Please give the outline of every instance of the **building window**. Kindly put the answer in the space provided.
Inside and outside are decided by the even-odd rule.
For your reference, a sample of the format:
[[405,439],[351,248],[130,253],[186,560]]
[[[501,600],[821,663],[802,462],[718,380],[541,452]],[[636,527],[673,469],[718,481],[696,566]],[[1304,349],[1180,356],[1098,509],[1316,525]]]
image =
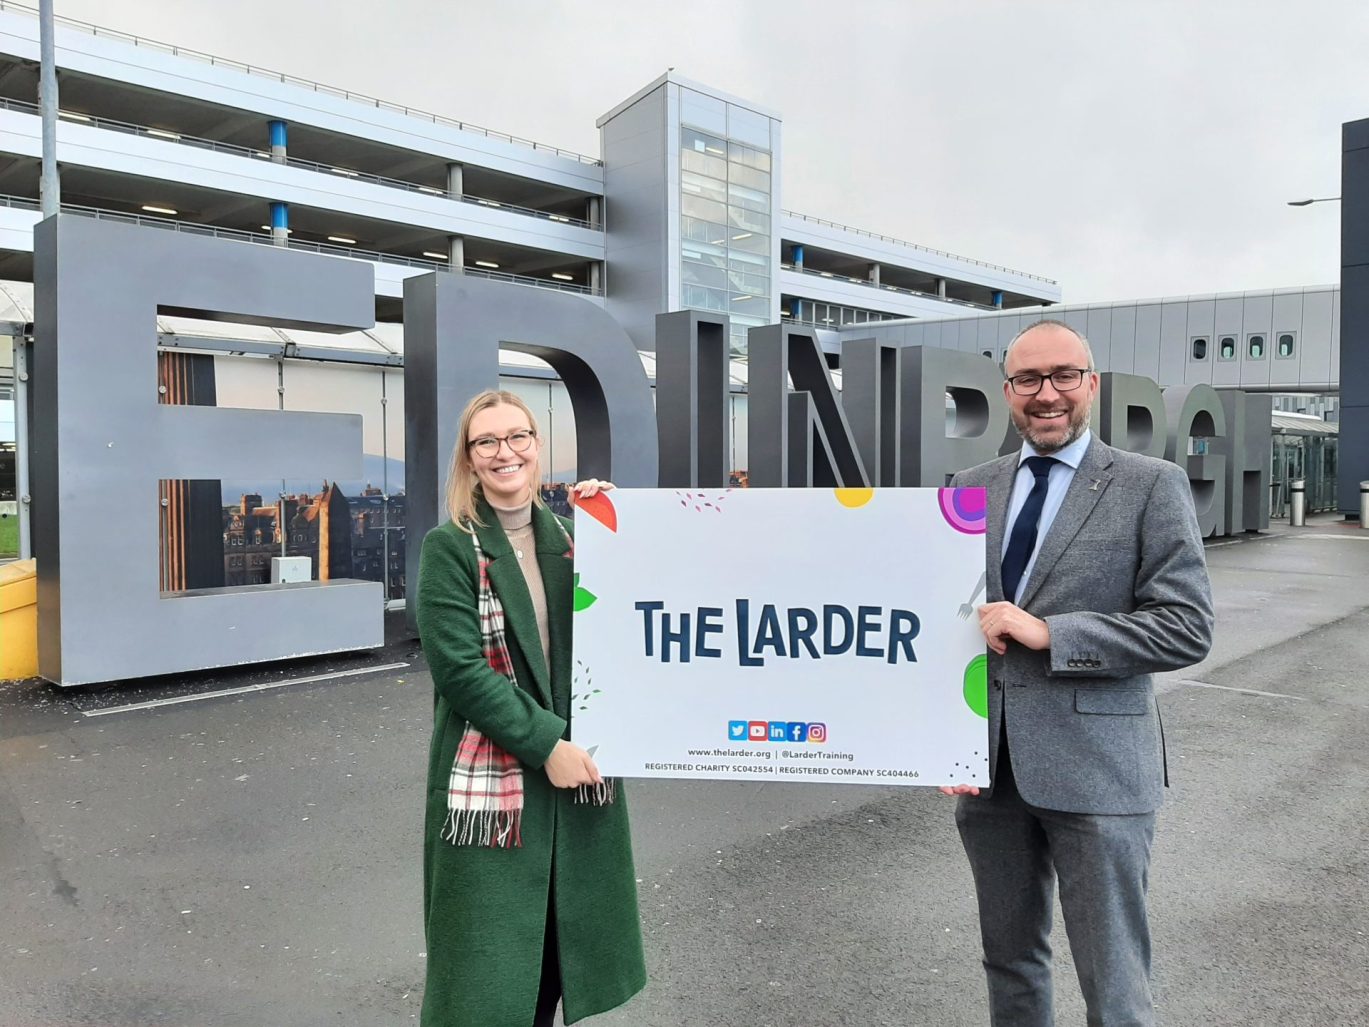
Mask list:
[[1281,359],[1290,359],[1294,356],[1295,350],[1295,333],[1280,333],[1277,338],[1276,349],[1276,358]]
[[1206,337],[1194,337],[1191,341],[1191,347],[1192,359],[1195,361],[1206,361],[1208,354],[1208,341]]
[[1248,336],[1248,357],[1252,360],[1263,360],[1265,356],[1265,337],[1261,334],[1252,334]]
[[1218,359],[1224,361],[1231,361],[1236,359],[1236,341],[1235,337],[1230,335],[1220,337],[1218,353]]

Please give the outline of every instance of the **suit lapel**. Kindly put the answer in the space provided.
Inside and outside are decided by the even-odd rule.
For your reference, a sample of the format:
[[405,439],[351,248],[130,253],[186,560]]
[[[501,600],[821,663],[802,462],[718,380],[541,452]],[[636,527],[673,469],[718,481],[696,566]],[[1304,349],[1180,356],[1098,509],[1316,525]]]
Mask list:
[[562,531],[551,511],[540,507],[534,509],[536,554],[544,585],[548,614],[550,669],[550,690],[557,705],[553,706],[553,711],[566,716],[569,712],[570,680],[557,670],[569,667],[571,662],[573,571],[573,550]]
[[524,575],[517,558],[493,510],[483,504],[480,513],[486,525],[476,530],[482,548],[490,559],[488,570],[490,583],[504,610],[506,634],[521,652],[533,678],[533,689],[548,710],[552,708],[549,676],[542,654],[535,613]]
[[1040,546],[1030,577],[1022,594],[1020,606],[1025,609],[1042,583],[1076,536],[1102,496],[1112,478],[1109,469],[1113,462],[1109,448],[1094,436],[1068,488],[1061,506]]
[[1003,600],[1001,575],[1003,542],[1007,528],[1006,523],[1007,513],[1014,480],[1018,467],[1018,457],[1016,453],[1009,458],[1004,458],[993,472],[987,487],[986,583],[985,602]]

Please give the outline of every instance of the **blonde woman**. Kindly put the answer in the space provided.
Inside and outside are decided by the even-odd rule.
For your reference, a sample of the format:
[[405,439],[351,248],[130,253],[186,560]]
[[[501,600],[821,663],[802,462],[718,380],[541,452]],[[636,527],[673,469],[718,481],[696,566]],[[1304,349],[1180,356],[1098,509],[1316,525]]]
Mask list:
[[[543,507],[539,498],[541,438],[529,407],[511,392],[485,391],[464,410],[447,483],[450,519],[424,538],[418,588],[418,624],[435,691],[435,717],[429,764],[424,857],[424,903],[427,946],[427,980],[422,1012],[424,1027],[551,1027],[559,999],[566,1024],[622,1004],[646,984],[625,796],[621,782],[603,779],[589,753],[570,741],[571,641],[573,572],[570,524]],[[574,486],[584,498],[612,485],[592,480]]]

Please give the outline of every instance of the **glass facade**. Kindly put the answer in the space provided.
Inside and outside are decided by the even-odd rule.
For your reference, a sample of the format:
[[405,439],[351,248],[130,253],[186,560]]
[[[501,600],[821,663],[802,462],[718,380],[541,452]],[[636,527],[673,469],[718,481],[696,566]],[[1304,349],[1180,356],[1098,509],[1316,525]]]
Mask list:
[[[747,329],[770,323],[773,289],[771,257],[772,245],[772,155],[766,149],[729,139],[697,127],[681,125],[680,189],[681,307],[727,313],[731,322],[730,349],[734,358],[745,359]],[[758,138],[758,126],[748,123],[748,138]]]

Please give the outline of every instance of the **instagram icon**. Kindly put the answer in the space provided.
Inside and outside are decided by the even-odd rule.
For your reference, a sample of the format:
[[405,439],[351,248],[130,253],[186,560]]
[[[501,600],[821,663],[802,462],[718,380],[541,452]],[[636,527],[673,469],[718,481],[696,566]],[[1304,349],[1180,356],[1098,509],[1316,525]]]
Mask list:
[[827,727],[825,723],[809,723],[807,727],[807,742],[814,744],[826,744],[827,740]]

